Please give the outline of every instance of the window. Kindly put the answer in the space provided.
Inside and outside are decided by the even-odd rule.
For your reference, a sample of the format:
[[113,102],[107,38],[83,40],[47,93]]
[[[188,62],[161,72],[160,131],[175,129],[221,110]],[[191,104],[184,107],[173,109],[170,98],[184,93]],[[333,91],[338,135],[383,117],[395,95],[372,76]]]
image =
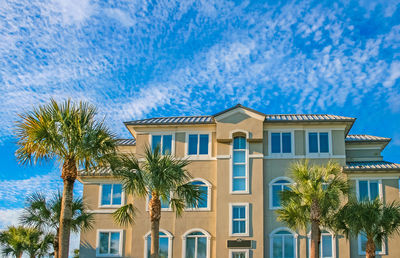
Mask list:
[[201,229],[194,229],[187,232],[185,233],[183,237],[183,250],[184,258],[209,258],[210,256],[210,239],[211,237],[209,233]]
[[211,191],[211,184],[205,180],[201,179],[195,179],[190,183],[198,186],[200,191],[201,191],[201,198],[198,202],[197,209],[195,206],[189,207],[187,207],[187,210],[197,210],[195,211],[202,210],[210,210],[211,208],[211,203],[210,205],[211,197],[210,199]]
[[209,134],[189,134],[188,137],[188,145],[187,154],[196,156],[203,155],[208,155],[209,153]]
[[[366,233],[363,233],[358,235],[358,249],[359,255],[365,255],[366,253],[366,248],[367,238],[365,234]],[[381,243],[376,243],[375,246],[375,253],[381,255],[381,254],[385,254],[385,243],[384,241]]]
[[295,258],[296,256],[296,239],[293,233],[292,233],[288,230],[287,230],[281,229],[283,230],[279,230],[276,232],[271,234],[270,241],[271,249],[271,253],[270,257],[275,258]]
[[292,152],[292,133],[290,132],[272,132],[270,135],[271,148],[270,150],[271,154],[291,154]]
[[284,190],[289,190],[289,185],[292,183],[288,180],[290,179],[282,178],[277,178],[270,183],[270,209],[276,209],[281,207],[280,196],[280,192]]
[[[160,197],[161,205],[161,210],[164,211],[171,211],[170,200],[169,202],[169,197],[168,195],[167,200],[166,200]],[[146,207],[146,211],[148,211],[148,206],[149,202],[152,197],[151,193],[150,192],[147,198]]]
[[[334,238],[332,234],[326,231],[321,231],[320,246],[319,244],[320,250],[320,257],[323,258],[333,258],[334,256]],[[309,252],[308,256],[311,257],[311,244],[310,233],[308,236],[308,248]]]
[[330,152],[329,139],[329,133],[327,132],[309,132],[308,135],[308,152],[312,154],[313,153],[324,153],[328,154]]
[[381,193],[380,189],[381,181],[379,180],[358,180],[357,185],[357,192],[358,200],[363,201],[369,201],[377,199],[375,198],[380,198]]
[[248,191],[247,172],[247,166],[246,143],[246,137],[235,137],[233,141],[233,159],[232,180],[232,184],[231,188],[232,192],[241,193]]
[[153,152],[157,146],[159,147],[161,152],[163,155],[168,154],[172,154],[172,135],[168,134],[164,134],[166,135],[152,135],[152,142],[151,144]]
[[[160,229],[159,234],[159,258],[172,258],[172,238],[173,238],[172,234],[167,231]],[[148,232],[145,237],[145,258],[149,258],[151,257],[150,253],[151,249],[151,232]]]
[[118,256],[118,257],[122,256],[122,239],[121,241],[122,234],[122,230],[110,230],[108,231],[104,230],[99,230],[98,233],[98,242],[96,252],[96,256],[100,257],[103,256],[108,256],[106,257],[114,256]]
[[230,256],[228,257],[233,258],[249,258],[249,250],[230,250]]
[[102,184],[101,187],[101,193],[100,206],[121,206],[122,204],[122,185],[120,184]]
[[236,204],[231,204],[230,211],[231,222],[230,229],[230,235],[235,236],[248,236],[249,232],[249,204],[247,203],[234,203]]

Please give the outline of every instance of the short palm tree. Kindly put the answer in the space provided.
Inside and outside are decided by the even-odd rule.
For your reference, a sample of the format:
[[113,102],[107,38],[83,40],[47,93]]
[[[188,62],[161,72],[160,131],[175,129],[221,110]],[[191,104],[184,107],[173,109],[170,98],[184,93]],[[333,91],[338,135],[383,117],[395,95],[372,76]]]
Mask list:
[[28,254],[30,258],[41,257],[43,257],[48,254],[52,243],[53,243],[54,237],[52,234],[45,234],[41,231],[37,229],[33,228],[26,228],[25,233],[25,237],[24,248],[25,250]]
[[372,201],[364,201],[358,202],[355,198],[351,198],[347,204],[337,213],[335,221],[335,229],[345,234],[348,239],[350,235],[357,236],[362,233],[367,239],[366,246],[366,257],[371,258],[375,257],[376,245],[379,245],[389,237],[394,234],[400,234],[400,204],[393,202],[389,204],[385,204],[381,201],[378,198]]
[[282,208],[277,210],[278,220],[285,222],[290,228],[297,229],[306,229],[311,226],[311,258],[319,257],[319,246],[321,234],[321,229],[325,227],[329,227],[332,218],[335,213],[340,207],[341,199],[342,195],[348,192],[348,184],[342,174],[340,165],[333,162],[329,162],[325,165],[311,165],[307,161],[294,163],[290,168],[294,182],[288,189],[281,192],[281,202]]
[[[42,230],[47,230],[53,235],[52,244],[53,242],[54,257],[58,258],[59,238],[58,239],[59,232],[62,197],[60,192],[58,192],[48,201],[44,195],[37,193],[33,194],[27,198],[27,205],[24,210],[20,219],[21,223]],[[87,230],[92,228],[94,220],[93,214],[89,212],[82,198],[74,198],[72,205],[72,209],[71,230],[74,232],[79,232],[79,230]]]
[[13,226],[9,226],[8,229],[0,233],[0,245],[2,248],[2,254],[7,257],[7,256],[12,255],[18,258],[22,257],[22,255],[25,250],[25,228],[21,226],[17,227]]
[[[179,217],[186,206],[197,207],[198,201],[201,200],[201,190],[195,185],[189,183],[191,176],[185,167],[190,163],[186,160],[180,160],[168,154],[162,156],[157,146],[153,152],[148,146],[145,149],[144,161],[140,163],[134,155],[121,155],[113,159],[110,163],[114,175],[121,179],[125,193],[141,198],[146,198],[151,194],[151,198],[148,205],[151,224],[151,248],[150,252],[152,258],[159,258],[159,225],[161,217],[161,200],[168,202]],[[115,221],[122,225],[127,224],[133,224],[135,215],[135,207],[131,204],[127,204],[120,208],[113,214]]]
[[72,213],[73,190],[74,184],[78,174],[78,169],[89,169],[101,164],[105,157],[110,153],[115,152],[115,140],[113,135],[101,120],[101,122],[96,121],[96,116],[97,112],[94,106],[84,102],[75,104],[68,100],[60,104],[53,100],[49,104],[35,108],[30,112],[20,115],[21,120],[17,124],[17,133],[19,147],[16,152],[17,159],[23,164],[37,163],[38,161],[56,158],[62,167],[61,177],[64,184],[63,195],[61,207],[60,222],[59,246],[60,257],[64,258],[68,258],[70,232]]

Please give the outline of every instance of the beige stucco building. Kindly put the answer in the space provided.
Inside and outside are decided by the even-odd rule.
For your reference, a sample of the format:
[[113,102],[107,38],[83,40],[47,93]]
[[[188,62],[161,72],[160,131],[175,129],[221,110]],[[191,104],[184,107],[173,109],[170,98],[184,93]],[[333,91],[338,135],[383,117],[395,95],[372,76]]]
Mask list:
[[[307,232],[294,232],[276,220],[275,209],[279,208],[279,191],[292,182],[288,168],[292,162],[306,159],[318,163],[325,163],[329,160],[335,160],[341,164],[358,198],[374,198],[378,196],[388,202],[399,199],[399,187],[400,165],[383,161],[381,153],[391,139],[366,135],[350,135],[349,131],[355,122],[354,118],[331,115],[267,115],[245,107],[239,105],[211,116],[170,117],[145,119],[124,123],[134,138],[120,141],[119,151],[131,152],[140,157],[146,145],[154,146],[159,143],[163,151],[169,151],[177,157],[190,159],[191,163],[188,168],[195,182],[204,189],[204,198],[197,209],[187,209],[180,218],[164,202],[161,222],[160,245],[162,257],[222,258],[227,257],[260,257],[308,258],[309,240]],[[95,229],[81,233],[80,257],[148,257],[150,224],[146,199],[133,199],[124,195],[119,182],[106,169],[80,175],[79,179],[84,185],[83,195],[95,217]],[[327,230],[322,234],[321,257],[343,258],[364,256],[364,238],[360,236],[349,241],[342,236],[333,235]],[[114,223],[111,214],[125,202],[133,202],[138,211],[134,227],[120,227]],[[395,237],[385,241],[381,246],[378,257],[400,257],[400,237]]]

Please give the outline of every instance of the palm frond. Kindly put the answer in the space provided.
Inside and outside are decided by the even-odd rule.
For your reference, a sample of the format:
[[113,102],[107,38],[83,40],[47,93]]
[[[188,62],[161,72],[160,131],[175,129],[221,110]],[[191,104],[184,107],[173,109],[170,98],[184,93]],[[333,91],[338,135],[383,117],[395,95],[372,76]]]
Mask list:
[[112,214],[114,221],[115,221],[120,225],[122,226],[133,225],[134,223],[137,210],[133,205],[134,204],[128,204],[119,208]]

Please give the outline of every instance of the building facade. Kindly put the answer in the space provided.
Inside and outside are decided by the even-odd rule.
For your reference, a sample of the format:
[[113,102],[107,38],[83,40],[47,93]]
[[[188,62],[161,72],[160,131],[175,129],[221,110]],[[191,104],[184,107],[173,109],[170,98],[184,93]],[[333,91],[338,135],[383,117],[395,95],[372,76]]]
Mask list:
[[[355,122],[354,118],[330,115],[266,115],[243,106],[238,105],[211,116],[170,117],[145,119],[124,123],[134,139],[120,140],[119,151],[133,153],[139,157],[143,154],[145,145],[155,146],[160,145],[163,152],[170,152],[177,157],[192,160],[188,168],[193,178],[192,182],[203,189],[204,197],[196,209],[189,208],[178,218],[166,202],[162,204],[162,216],[160,226],[160,249],[161,257],[219,258],[223,257],[242,258],[255,257],[304,258],[309,257],[309,232],[295,232],[276,220],[275,210],[280,207],[279,192],[292,182],[288,168],[293,162],[305,159],[315,163],[325,163],[332,159],[340,164],[358,198],[372,199],[378,197],[387,202],[399,200],[399,187],[400,165],[384,161],[381,153],[391,139],[366,135],[350,135],[349,131]],[[148,199],[134,199],[124,195],[120,182],[111,176],[107,168],[87,173],[83,172],[78,178],[84,184],[83,196],[95,218],[94,230],[81,232],[80,257],[149,257],[150,241],[150,222],[147,210]],[[321,235],[321,257],[338,258],[361,257],[365,254],[365,238],[361,235],[349,241],[343,236],[334,235],[328,229]],[[111,215],[119,206],[133,202],[138,210],[134,226],[122,227],[115,224]],[[377,253],[383,257],[400,257],[400,238],[396,236],[383,242]]]

